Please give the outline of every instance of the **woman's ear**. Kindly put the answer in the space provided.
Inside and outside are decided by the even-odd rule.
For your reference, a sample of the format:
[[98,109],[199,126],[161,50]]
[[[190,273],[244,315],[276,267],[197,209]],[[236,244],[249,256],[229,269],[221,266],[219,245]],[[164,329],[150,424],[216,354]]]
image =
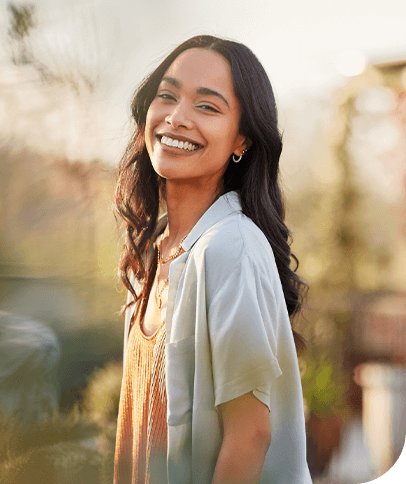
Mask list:
[[251,147],[252,143],[252,141],[247,137],[245,137],[245,144],[244,151],[246,151]]
[[239,156],[245,153],[250,147],[252,143],[250,139],[242,135],[238,135],[240,136],[237,139],[236,148],[235,148],[233,153],[237,156]]

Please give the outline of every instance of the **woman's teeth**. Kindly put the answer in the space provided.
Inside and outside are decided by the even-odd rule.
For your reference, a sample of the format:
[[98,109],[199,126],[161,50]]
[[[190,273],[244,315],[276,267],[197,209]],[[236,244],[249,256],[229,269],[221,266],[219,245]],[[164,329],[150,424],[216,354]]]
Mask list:
[[162,136],[161,141],[161,143],[166,145],[168,146],[175,147],[189,151],[193,151],[198,149],[198,145],[190,143],[186,141],[178,141],[180,140],[170,138],[166,136]]

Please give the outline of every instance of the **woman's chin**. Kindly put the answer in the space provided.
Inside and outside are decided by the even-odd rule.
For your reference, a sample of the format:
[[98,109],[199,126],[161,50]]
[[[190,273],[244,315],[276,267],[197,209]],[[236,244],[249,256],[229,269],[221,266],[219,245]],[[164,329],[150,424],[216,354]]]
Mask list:
[[152,165],[156,173],[163,178],[169,180],[184,180],[191,176],[184,172],[186,171],[179,165],[181,165],[179,161],[169,160],[164,160],[157,162],[152,162]]

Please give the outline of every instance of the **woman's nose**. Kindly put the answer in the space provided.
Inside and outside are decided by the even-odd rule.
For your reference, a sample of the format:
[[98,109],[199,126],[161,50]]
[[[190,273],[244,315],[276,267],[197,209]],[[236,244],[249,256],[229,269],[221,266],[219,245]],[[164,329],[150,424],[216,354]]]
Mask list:
[[174,106],[172,111],[165,117],[165,122],[169,124],[174,128],[185,127],[183,128],[190,129],[193,125],[193,121],[189,109],[185,103],[180,102]]

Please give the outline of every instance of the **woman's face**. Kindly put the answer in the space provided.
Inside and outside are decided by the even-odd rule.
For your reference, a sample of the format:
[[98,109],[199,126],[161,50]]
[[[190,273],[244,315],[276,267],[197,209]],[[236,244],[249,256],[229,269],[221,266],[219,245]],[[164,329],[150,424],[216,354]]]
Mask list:
[[155,98],[152,102],[147,113],[145,133],[146,146],[154,169],[159,175],[168,180],[178,180],[218,187],[232,154],[240,155],[245,148],[245,137],[239,133],[239,124],[241,112],[239,103],[235,95],[230,66],[221,54],[201,48],[194,48],[185,51],[177,57],[165,74],[160,84]]

